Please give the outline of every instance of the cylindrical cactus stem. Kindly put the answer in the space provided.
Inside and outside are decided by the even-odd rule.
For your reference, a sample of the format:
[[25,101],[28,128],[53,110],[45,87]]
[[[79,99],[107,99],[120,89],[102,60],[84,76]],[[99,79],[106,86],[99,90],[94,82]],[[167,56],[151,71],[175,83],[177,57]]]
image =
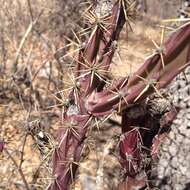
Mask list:
[[[89,128],[93,119],[97,120],[97,117],[104,117],[116,111],[122,115],[124,122],[129,115],[129,110],[135,105],[139,106],[151,94],[155,93],[162,97],[158,90],[165,87],[170,83],[172,79],[190,64],[190,24],[182,27],[170,36],[165,44],[163,51],[157,50],[156,53],[147,60],[134,75],[117,80],[114,84],[107,83],[108,72],[120,32],[126,20],[128,20],[128,11],[133,3],[133,1],[125,0],[117,0],[105,15],[100,14],[99,8],[95,10],[94,6],[85,16],[93,28],[89,38],[79,52],[79,56],[75,61],[76,64],[75,85],[68,95],[69,103],[65,109],[63,126],[59,131],[58,145],[55,149],[53,156],[53,172],[54,180],[47,190],[69,190],[73,183],[81,157],[85,139]],[[158,126],[165,125],[175,117],[175,112],[168,115],[163,119],[162,124],[156,121],[156,126],[154,119],[151,114],[147,113],[127,122],[122,123],[123,138],[120,143],[121,163],[125,169],[130,183],[135,182],[137,176],[140,172],[142,168],[146,169],[143,159],[148,155],[151,155],[151,145],[153,150],[154,146],[153,138],[160,133]],[[138,126],[133,130],[131,126]],[[127,187],[129,183],[123,184]],[[150,166],[150,162],[146,165]]]
[[86,17],[92,19],[88,22],[92,23],[93,29],[89,38],[85,44],[85,47],[79,53],[79,59],[80,60],[76,61],[78,66],[77,69],[81,69],[76,71],[77,72],[78,80],[81,84],[81,87],[85,93],[82,95],[86,96],[96,89],[102,84],[104,84],[107,79],[108,74],[108,70],[110,66],[113,55],[116,49],[116,44],[121,30],[125,22],[124,12],[118,0],[113,6],[110,12],[103,15],[93,10],[88,13]]
[[[87,109],[86,105],[86,101],[89,94],[94,93],[102,88],[105,84],[106,77],[108,74],[108,70],[115,50],[113,46],[117,39],[125,21],[124,11],[120,1],[116,1],[108,14],[101,16],[95,10],[90,10],[87,16],[87,17],[94,27],[89,38],[82,49],[79,52],[78,60],[75,60],[77,64],[76,69],[76,75],[75,82],[78,86],[73,88],[69,94],[69,102],[70,102],[65,111],[64,116],[63,128],[59,129],[58,145],[55,149],[53,156],[53,173],[54,179],[48,188],[48,190],[69,190],[73,183],[80,160],[87,132],[88,129],[94,117]],[[122,3],[127,4],[128,1]]]
[[[164,88],[181,72],[190,64],[190,42],[189,44],[190,36],[190,25],[186,25],[178,30],[169,37],[165,44],[164,59],[164,69],[162,65],[162,60],[160,55],[156,54],[151,57],[130,77],[126,77],[127,83],[121,87],[116,85],[118,91],[123,97],[122,99],[114,94],[110,89],[111,87],[99,92],[90,95],[86,105],[88,110],[96,116],[100,116],[108,114],[114,110],[118,109],[121,104],[124,109],[130,105],[138,102],[143,100],[149,95],[154,92],[158,92],[159,89]],[[116,84],[120,85],[120,81]]]
[[121,137],[119,145],[120,149],[120,162],[125,173],[124,180],[119,187],[119,190],[125,184],[129,188],[126,190],[132,190],[132,187],[137,187],[141,188],[146,185],[153,185],[148,183],[148,180],[151,175],[152,162],[157,160],[158,152],[160,145],[168,132],[173,121],[177,115],[178,109],[171,104],[169,97],[166,93],[162,91],[161,93],[163,97],[158,96],[155,92],[152,96],[149,96],[148,100],[127,109],[123,112],[122,119],[122,128],[123,134]]

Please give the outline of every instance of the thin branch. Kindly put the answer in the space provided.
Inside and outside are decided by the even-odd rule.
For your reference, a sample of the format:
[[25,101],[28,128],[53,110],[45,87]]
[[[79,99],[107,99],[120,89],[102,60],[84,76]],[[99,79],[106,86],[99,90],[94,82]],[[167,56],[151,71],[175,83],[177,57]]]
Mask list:
[[29,186],[26,180],[24,173],[23,174],[22,168],[20,168],[16,161],[11,154],[5,147],[4,150],[4,151],[9,157],[15,166],[18,171],[25,186],[26,190],[30,190]]
[[12,67],[14,74],[17,70],[18,60],[20,56],[21,51],[29,35],[33,29],[34,25],[35,26],[43,12],[43,9],[38,16],[34,21],[30,23],[23,37],[20,42],[18,49],[17,49],[13,65],[13,69]]
[[34,19],[34,18],[33,14],[30,0],[27,0],[28,7],[31,19],[32,23]]
[[22,145],[21,154],[19,168],[21,169],[22,168],[22,164],[24,160],[24,151],[26,143],[27,137],[28,137],[28,133],[27,132],[24,136],[23,144]]

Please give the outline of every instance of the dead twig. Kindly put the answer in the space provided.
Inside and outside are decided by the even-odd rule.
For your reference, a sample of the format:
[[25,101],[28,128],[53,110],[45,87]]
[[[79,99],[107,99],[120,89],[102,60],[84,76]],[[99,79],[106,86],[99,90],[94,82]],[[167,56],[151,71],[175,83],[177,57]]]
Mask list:
[[30,23],[23,37],[20,42],[19,46],[16,52],[15,58],[13,63],[13,67],[12,68],[14,74],[17,70],[18,60],[20,56],[21,51],[29,35],[33,29],[33,28],[36,24],[43,13],[43,10],[42,10],[36,19]]
[[30,190],[28,182],[27,182],[24,174],[21,167],[19,167],[19,166],[14,158],[11,154],[7,149],[8,148],[4,148],[4,152],[6,153],[13,163],[18,171],[25,186],[26,190]]

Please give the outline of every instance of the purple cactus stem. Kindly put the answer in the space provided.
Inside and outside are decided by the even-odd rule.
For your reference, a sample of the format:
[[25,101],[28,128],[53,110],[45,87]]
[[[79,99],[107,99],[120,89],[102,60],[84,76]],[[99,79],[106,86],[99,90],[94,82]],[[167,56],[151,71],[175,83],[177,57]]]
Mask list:
[[[117,188],[120,190],[131,189],[127,187],[132,187],[137,183],[144,185],[148,176],[144,176],[139,182],[137,178],[141,171],[147,171],[151,169],[151,162],[146,163],[144,158],[152,158],[157,152],[164,135],[168,130],[172,122],[175,118],[178,112],[177,108],[173,106],[169,111],[165,112],[156,120],[154,116],[149,113],[145,104],[147,97],[155,93],[160,94],[159,90],[166,87],[172,80],[190,64],[190,24],[182,27],[170,35],[164,45],[163,54],[163,61],[159,52],[150,57],[133,75],[114,80],[110,83],[108,80],[108,73],[110,66],[121,30],[126,20],[126,8],[130,7],[130,1],[118,0],[113,6],[110,15],[106,15],[104,18],[108,24],[104,24],[104,22],[99,23],[93,28],[89,38],[85,43],[84,47],[79,52],[78,58],[74,60],[76,64],[75,78],[78,87],[73,87],[68,96],[70,104],[64,109],[64,118],[63,127],[59,129],[58,144],[54,151],[53,158],[53,170],[54,180],[47,190],[69,190],[72,185],[79,166],[85,140],[87,137],[87,132],[94,119],[98,120],[101,117],[107,118],[111,114],[116,112],[122,116],[121,137],[119,144],[121,165],[125,171],[125,177],[124,182]],[[91,14],[97,15],[92,6]],[[133,110],[135,114],[130,114],[130,110]]]
[[4,142],[3,140],[2,140],[0,140],[0,153],[2,153],[4,149],[4,145],[5,147]]

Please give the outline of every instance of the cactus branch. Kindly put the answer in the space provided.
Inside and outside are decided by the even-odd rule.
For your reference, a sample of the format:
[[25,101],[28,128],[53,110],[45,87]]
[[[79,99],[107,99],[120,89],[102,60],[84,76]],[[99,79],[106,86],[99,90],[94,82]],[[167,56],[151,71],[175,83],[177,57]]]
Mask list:
[[[167,99],[160,90],[165,87],[181,72],[190,64],[190,25],[185,25],[174,32],[169,36],[168,40],[164,43],[164,38],[165,26],[162,31],[160,47],[153,41],[157,49],[156,53],[148,59],[145,62],[132,76],[114,80],[110,83],[109,78],[109,70],[112,59],[117,46],[117,41],[122,28],[126,22],[129,26],[134,5],[134,1],[124,0],[117,0],[115,3],[105,7],[103,13],[100,4],[90,6],[84,14],[88,24],[92,26],[91,32],[87,41],[83,43],[78,36],[75,36],[79,44],[78,57],[72,59],[76,64],[76,68],[72,77],[73,87],[69,88],[68,103],[65,107],[63,115],[63,127],[59,129],[58,138],[59,144],[55,149],[53,156],[53,171],[54,179],[47,190],[69,190],[73,184],[80,161],[84,145],[85,139],[88,138],[87,133],[91,126],[96,125],[98,129],[103,117],[103,123],[116,113],[122,115],[122,122],[121,129],[122,133],[119,145],[120,149],[120,162],[125,171],[124,181],[119,185],[118,189],[121,190],[135,185],[139,187],[146,185],[149,176],[148,172],[151,168],[151,160],[154,156],[159,146],[159,141],[161,141],[164,133],[169,130],[171,123],[178,113],[178,109],[174,106],[169,104]],[[162,105],[168,105],[168,109],[153,102],[158,99],[166,102]],[[137,178],[142,172],[145,174],[142,178]],[[160,119],[155,119],[158,115]],[[154,108],[155,104],[159,107]],[[150,97],[153,96],[153,101]]]

